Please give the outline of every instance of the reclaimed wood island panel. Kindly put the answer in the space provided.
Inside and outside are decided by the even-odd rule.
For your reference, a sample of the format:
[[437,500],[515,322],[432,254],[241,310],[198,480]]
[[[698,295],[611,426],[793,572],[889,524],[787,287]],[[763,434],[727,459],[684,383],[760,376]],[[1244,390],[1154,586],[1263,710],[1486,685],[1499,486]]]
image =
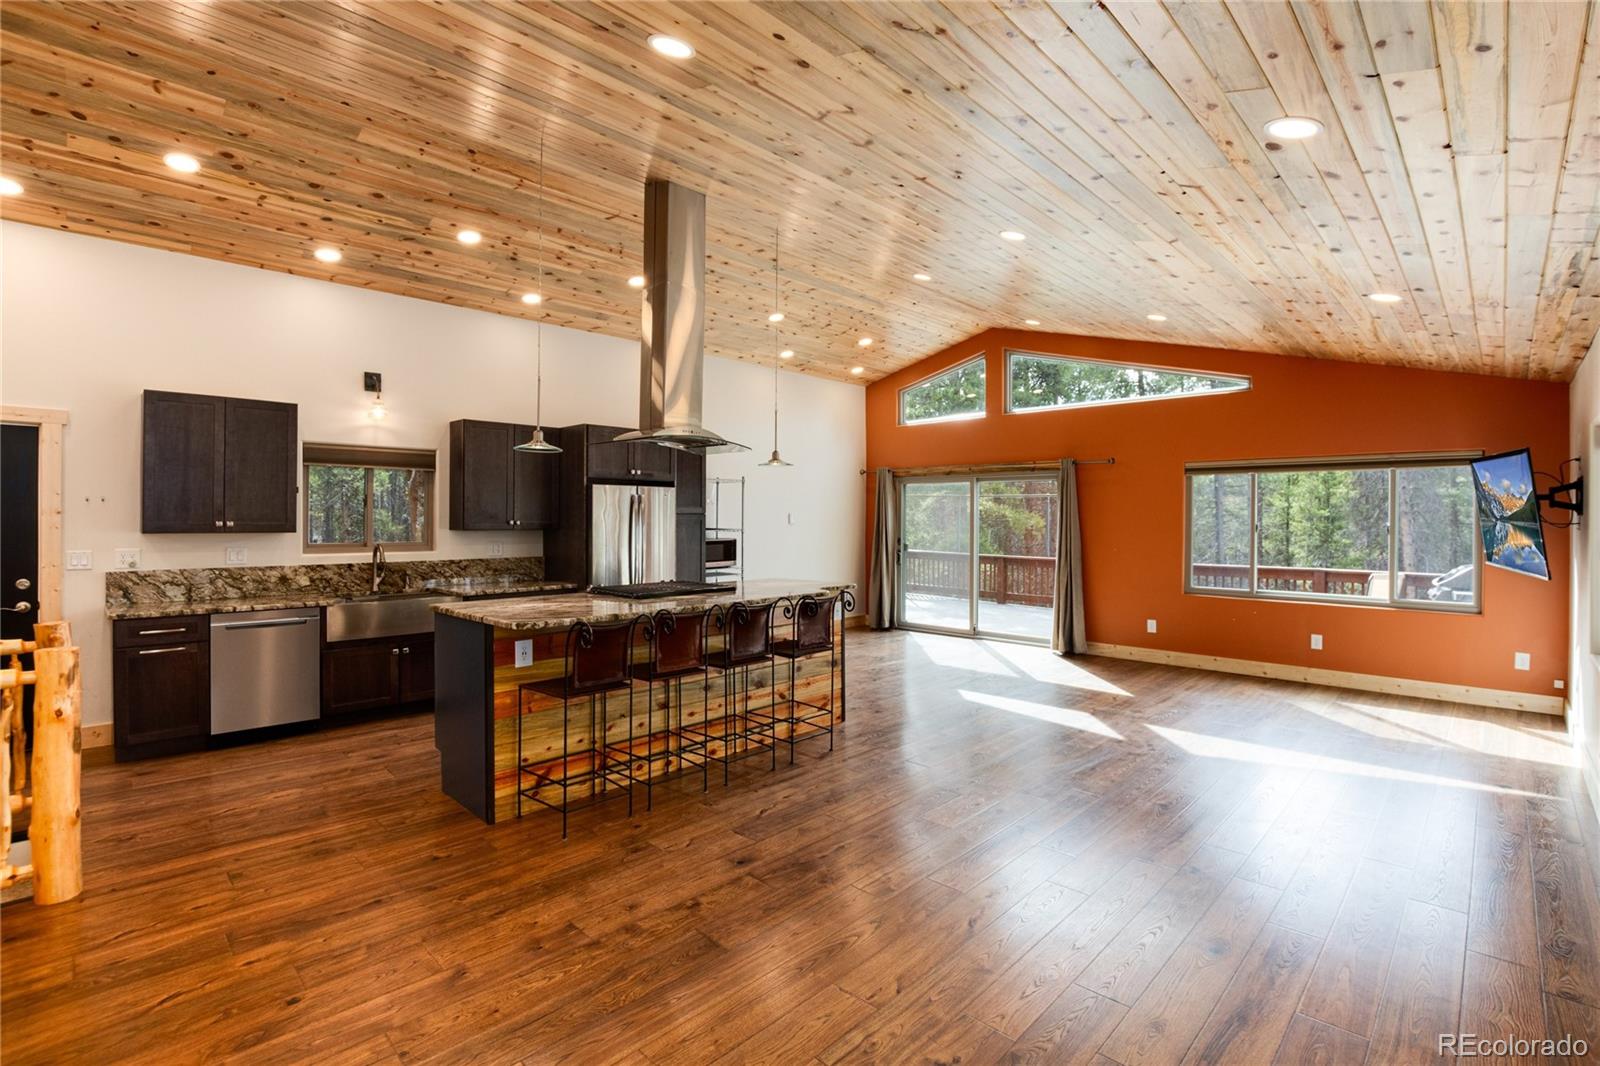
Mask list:
[[[568,630],[579,623],[598,624],[664,612],[688,613],[740,603],[777,603],[776,637],[786,637],[794,619],[781,609],[810,597],[825,599],[855,586],[783,579],[744,582],[717,593],[648,600],[630,600],[579,592],[485,601],[441,604],[435,607],[435,743],[440,752],[442,790],[487,823],[516,816],[518,729],[521,733],[523,765],[547,768],[563,763],[561,700],[526,694],[519,713],[518,687],[526,682],[561,677]],[[646,717],[659,736],[665,721],[666,689],[657,685],[647,710],[646,685],[639,681],[631,693],[624,691],[605,696],[606,740],[637,736],[640,749],[647,749]],[[799,661],[793,685],[799,698],[826,708],[834,700],[843,716],[844,630],[841,617],[834,634],[839,673],[835,681],[827,655]],[[706,686],[697,679],[683,683],[683,715],[689,723],[704,715],[717,720],[723,702],[721,674],[713,670]],[[789,698],[789,662],[780,659],[772,672],[764,665],[750,670],[751,698],[762,701],[771,690],[781,702]],[[579,714],[575,705],[566,760],[589,759],[596,745],[588,732],[587,698]],[[532,665],[516,667],[515,642],[533,640]],[[680,768],[670,760],[652,773],[669,774]],[[634,653],[637,661],[647,657],[647,645],[640,639]],[[720,648],[720,630],[712,627],[711,647]]]

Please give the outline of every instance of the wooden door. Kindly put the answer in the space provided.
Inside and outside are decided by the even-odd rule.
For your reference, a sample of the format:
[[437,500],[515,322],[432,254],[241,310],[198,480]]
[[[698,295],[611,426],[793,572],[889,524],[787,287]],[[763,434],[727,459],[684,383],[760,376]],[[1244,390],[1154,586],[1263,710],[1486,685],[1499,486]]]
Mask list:
[[384,640],[333,645],[324,648],[322,656],[322,711],[325,716],[390,706],[399,699],[401,675],[401,641]]
[[[512,451],[512,492],[511,515],[514,526],[520,529],[549,529],[559,525],[559,494],[561,463],[559,453],[533,453]],[[514,435],[516,442],[526,441],[532,435],[532,426],[515,426]],[[546,439],[559,446],[561,441],[559,430],[545,429]]]
[[209,733],[210,681],[208,643],[195,643],[118,648],[114,653],[114,739],[119,758],[162,753],[152,747],[171,750],[198,745]]
[[217,397],[153,391],[145,391],[143,401],[141,528],[142,533],[217,532],[225,530],[225,399]]
[[625,431],[614,427],[588,426],[586,435],[587,453],[587,473],[589,478],[617,481],[634,481],[632,446],[625,442],[614,442],[612,438]]
[[512,499],[513,438],[515,427],[504,423],[463,420],[452,425],[452,443],[451,528],[465,530],[502,530],[513,526]]
[[228,532],[294,532],[298,527],[297,491],[298,447],[297,407],[291,404],[239,399],[226,399],[224,529]]
[[630,445],[630,460],[637,479],[651,482],[668,483],[673,481],[675,473],[675,464],[674,457],[679,451],[656,443],[639,442]]

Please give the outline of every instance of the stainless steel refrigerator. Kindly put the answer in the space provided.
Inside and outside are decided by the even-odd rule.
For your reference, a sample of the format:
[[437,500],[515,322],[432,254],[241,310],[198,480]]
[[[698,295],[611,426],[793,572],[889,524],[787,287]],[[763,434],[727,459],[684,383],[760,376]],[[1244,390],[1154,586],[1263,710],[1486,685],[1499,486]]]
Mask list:
[[676,525],[675,488],[669,487],[598,484],[591,487],[591,551],[590,584],[595,585],[618,585],[671,580],[676,577]]

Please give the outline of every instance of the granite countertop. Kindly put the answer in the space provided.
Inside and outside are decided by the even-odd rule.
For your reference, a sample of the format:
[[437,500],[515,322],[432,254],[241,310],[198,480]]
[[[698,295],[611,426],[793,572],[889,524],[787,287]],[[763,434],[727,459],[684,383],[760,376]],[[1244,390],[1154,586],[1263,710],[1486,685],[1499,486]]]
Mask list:
[[[308,589],[301,592],[208,600],[167,601],[127,604],[107,604],[106,615],[110,620],[122,620],[220,614],[298,608],[331,606],[355,598],[339,593]],[[461,597],[465,600],[512,595],[524,596],[572,591],[581,587],[574,583],[538,580],[463,579],[434,585],[422,591],[434,591],[442,595]]]
[[766,579],[727,585],[726,591],[647,600],[638,600],[594,595],[587,592],[476,602],[443,603],[433,606],[436,613],[510,631],[532,632],[562,630],[580,622],[615,621],[663,611],[687,613],[713,605],[738,602],[761,603],[804,596],[826,596],[841,590],[854,590],[854,583],[828,583],[790,579]]

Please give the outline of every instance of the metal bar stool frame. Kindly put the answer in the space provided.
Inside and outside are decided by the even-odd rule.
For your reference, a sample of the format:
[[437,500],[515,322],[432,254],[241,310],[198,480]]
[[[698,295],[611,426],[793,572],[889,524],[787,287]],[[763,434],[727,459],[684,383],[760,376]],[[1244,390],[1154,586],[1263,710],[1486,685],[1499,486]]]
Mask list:
[[[763,730],[761,725],[751,726],[752,719],[761,722],[772,713],[778,704],[776,688],[776,669],[772,653],[778,601],[770,601],[754,604],[741,601],[727,605],[718,611],[714,621],[724,632],[724,646],[719,656],[712,656],[708,664],[722,675],[724,695],[722,724],[723,756],[718,760],[723,764],[725,786],[729,783],[731,763],[769,746],[753,747],[753,743]],[[766,664],[769,674],[768,703],[751,707],[750,670]],[[737,651],[737,638],[741,633],[747,637],[759,632],[760,644],[744,654]]]
[[[853,598],[846,589],[822,598],[808,594],[784,604],[783,617],[794,622],[791,639],[775,641],[773,647],[774,658],[786,658],[789,664],[789,697],[787,703],[787,715],[774,718],[771,724],[774,743],[772,766],[776,766],[777,725],[786,725],[790,765],[794,764],[798,729],[802,726],[816,726],[818,731],[811,736],[826,734],[828,738],[828,752],[834,749],[835,718],[843,720],[842,707],[836,706],[835,692],[842,705],[844,682],[842,639],[836,641],[834,629],[836,618],[842,635],[844,617],[853,605]],[[825,651],[829,658],[829,692],[827,705],[820,705],[799,699],[796,692],[799,660],[820,656]],[[825,613],[827,617],[825,634],[821,638],[807,640],[804,634],[807,620],[815,619]],[[811,713],[801,713],[799,708],[805,708]]]
[[[516,816],[522,818],[524,798],[562,813],[562,839],[567,837],[572,788],[585,783],[590,785],[589,804],[605,799],[607,779],[603,747],[604,707],[597,702],[609,693],[627,689],[631,719],[632,699],[631,658],[638,618],[624,622],[597,626],[581,621],[568,628],[563,655],[564,672],[560,678],[518,684]],[[562,745],[560,778],[524,763],[525,699],[529,693],[559,697],[562,701]],[[588,686],[574,683],[576,653],[595,647],[597,632],[610,633],[626,627],[624,667],[620,679]],[[571,774],[571,707],[574,696],[580,699],[587,696],[589,703],[589,770]],[[538,792],[549,786],[560,786],[562,797],[559,805],[543,798]],[[631,788],[628,794],[630,815],[632,811]]]
[[[629,736],[625,747],[621,742],[607,743],[608,759],[625,756],[630,785],[641,782],[646,787],[647,810],[653,809],[653,764],[658,761],[666,762],[663,775],[670,771],[675,754],[680,767],[684,766],[683,727],[683,679],[699,674],[702,682],[703,704],[702,719],[709,711],[709,634],[712,610],[702,611],[673,612],[664,610],[639,618],[649,650],[649,659],[643,664],[634,664],[632,674],[635,680],[644,679],[646,683],[646,703],[644,777],[635,776],[634,769],[640,761],[635,751],[634,717],[630,705]],[[678,631],[698,622],[699,636],[690,646],[698,645],[681,666],[663,665],[664,649]],[[655,684],[662,681],[668,695],[663,734],[664,751],[656,753],[653,713]],[[678,722],[672,725],[675,692]],[[678,743],[677,751],[672,750],[674,741]]]

